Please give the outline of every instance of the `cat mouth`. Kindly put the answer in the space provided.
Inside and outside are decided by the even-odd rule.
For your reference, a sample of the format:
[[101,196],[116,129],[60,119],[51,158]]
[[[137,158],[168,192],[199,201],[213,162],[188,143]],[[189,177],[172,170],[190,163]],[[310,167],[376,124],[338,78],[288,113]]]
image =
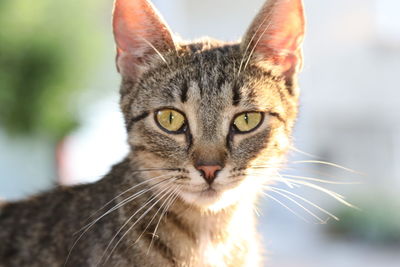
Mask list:
[[236,188],[240,182],[239,180],[235,181],[234,181],[227,184],[218,184],[204,185],[199,188],[196,190],[187,190],[192,193],[199,194],[200,196],[209,197],[215,197],[221,194],[225,191],[231,189]]
[[211,186],[209,186],[209,187],[201,191],[200,192],[201,195],[205,197],[213,197],[218,195],[219,193],[218,191]]

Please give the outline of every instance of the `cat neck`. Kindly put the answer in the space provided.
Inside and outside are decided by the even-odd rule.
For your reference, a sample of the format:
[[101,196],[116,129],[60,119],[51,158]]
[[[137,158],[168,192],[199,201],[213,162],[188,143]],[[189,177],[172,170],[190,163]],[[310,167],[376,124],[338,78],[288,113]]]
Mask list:
[[[178,218],[196,233],[208,233],[221,236],[229,235],[228,231],[231,229],[237,229],[234,225],[240,225],[253,228],[255,227],[255,206],[258,198],[256,194],[249,194],[238,202],[223,208],[217,210],[213,209],[213,210],[202,207],[198,207],[194,205],[186,203],[180,197],[176,197],[165,213]],[[147,172],[135,172],[141,164],[136,163],[133,159],[132,155],[121,164],[124,164],[125,168],[124,174],[120,173],[126,178],[123,179],[125,184],[124,188],[137,186],[139,183],[143,183],[147,176]],[[150,191],[141,200],[145,205],[145,200],[151,198],[151,194],[155,195],[155,192]],[[162,170],[157,176],[163,176]],[[163,201],[160,201],[158,206],[161,205]],[[142,189],[139,185],[138,190]],[[145,187],[150,185],[146,184]]]
[[[258,238],[256,232],[256,223],[254,211],[254,202],[242,202],[225,208],[217,212],[213,211],[206,211],[193,207],[187,208],[187,204],[183,203],[179,200],[170,210],[173,215],[178,217],[181,226],[184,231],[189,231],[192,237],[193,242],[186,242],[190,240],[188,239],[176,247],[177,251],[182,251],[186,254],[192,256],[186,260],[189,266],[258,266],[259,258],[254,252],[258,250]],[[181,246],[185,243],[185,247]]]
[[[254,261],[255,257],[251,252],[257,251],[257,240],[254,210],[255,198],[249,198],[217,211],[211,211],[190,205],[178,198],[164,212],[162,206],[163,200],[153,207],[147,202],[155,193],[149,192],[123,206],[119,211],[120,224],[129,221],[133,223],[137,222],[136,227],[132,228],[130,241],[137,240],[140,235],[142,240],[149,238],[146,244],[152,243],[154,247],[163,247],[167,246],[174,255],[189,266],[231,266],[226,261],[239,262]],[[135,169],[135,165],[126,160],[112,169],[113,175],[106,179],[109,188],[113,187],[115,191],[118,187],[118,194],[143,182],[143,178],[138,174],[132,175]],[[129,193],[133,194],[143,189],[139,186]],[[128,196],[121,196],[116,203],[120,203]],[[144,218],[139,217],[149,208],[149,212]],[[140,210],[134,217],[130,216]],[[161,213],[163,217],[160,219]]]

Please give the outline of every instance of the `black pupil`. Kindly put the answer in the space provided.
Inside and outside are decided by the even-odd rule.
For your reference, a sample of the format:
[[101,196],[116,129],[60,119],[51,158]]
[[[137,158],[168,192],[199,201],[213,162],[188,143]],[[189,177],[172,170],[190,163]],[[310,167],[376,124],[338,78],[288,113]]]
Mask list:
[[246,124],[249,124],[248,117],[248,113],[245,113],[244,120],[245,118]]
[[172,124],[172,120],[173,122],[174,117],[172,112],[170,112],[169,117],[169,123]]

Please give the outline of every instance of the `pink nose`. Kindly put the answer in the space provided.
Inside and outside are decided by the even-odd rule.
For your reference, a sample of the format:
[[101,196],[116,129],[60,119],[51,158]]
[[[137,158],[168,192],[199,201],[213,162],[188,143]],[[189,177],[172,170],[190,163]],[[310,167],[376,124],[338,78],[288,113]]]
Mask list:
[[213,182],[216,177],[218,170],[219,172],[222,168],[221,166],[217,165],[206,165],[204,166],[196,166],[196,169],[200,171],[207,182],[210,184]]

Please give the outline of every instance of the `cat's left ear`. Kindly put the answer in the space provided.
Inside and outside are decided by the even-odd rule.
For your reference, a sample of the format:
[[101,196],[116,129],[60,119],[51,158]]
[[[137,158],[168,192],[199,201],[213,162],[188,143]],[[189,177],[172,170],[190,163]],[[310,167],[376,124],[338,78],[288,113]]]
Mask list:
[[264,5],[250,26],[243,40],[242,45],[243,53],[248,54],[254,51],[254,56],[255,60],[266,61],[272,62],[280,66],[283,72],[287,77],[288,80],[292,80],[294,76],[302,67],[302,45],[304,37],[305,27],[305,19],[302,0],[269,0]]
[[146,64],[146,60],[150,57],[157,54],[161,54],[175,49],[172,33],[157,11],[148,0],[115,0],[113,15],[113,27],[114,35],[117,47],[117,56],[116,60],[118,71],[125,77],[135,80],[140,74],[143,65]]

